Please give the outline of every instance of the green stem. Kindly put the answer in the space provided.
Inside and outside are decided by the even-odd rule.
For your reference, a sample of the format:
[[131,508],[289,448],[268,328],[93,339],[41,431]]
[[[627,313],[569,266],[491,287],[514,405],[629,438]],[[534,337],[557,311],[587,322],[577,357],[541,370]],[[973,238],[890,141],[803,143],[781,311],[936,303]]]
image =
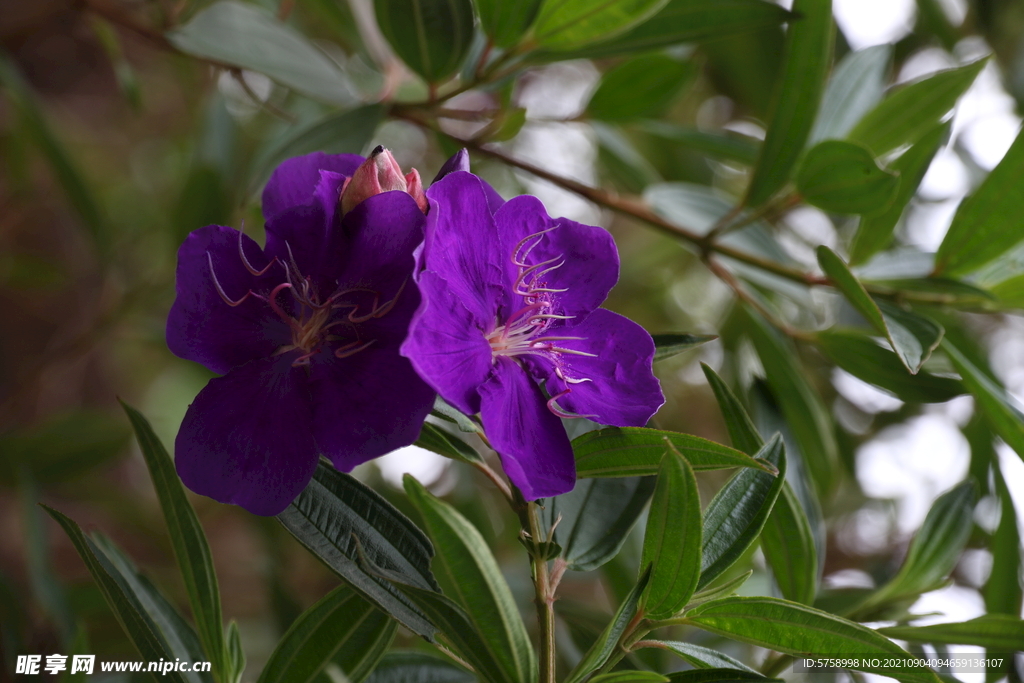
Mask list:
[[[538,551],[530,553],[536,594],[535,599],[540,630],[540,657],[539,662],[540,670],[539,683],[555,683],[556,663],[554,603],[557,585],[549,571],[548,563]],[[546,536],[542,531],[536,502],[527,502],[525,511],[526,521],[531,539],[538,544],[546,541]]]

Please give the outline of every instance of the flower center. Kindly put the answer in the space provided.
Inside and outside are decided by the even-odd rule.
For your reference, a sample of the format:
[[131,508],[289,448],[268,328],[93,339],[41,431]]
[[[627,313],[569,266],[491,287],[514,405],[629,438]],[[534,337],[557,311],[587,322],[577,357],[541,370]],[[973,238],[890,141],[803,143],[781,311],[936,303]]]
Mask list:
[[[251,290],[236,301],[228,297],[216,276],[211,255],[207,252],[210,271],[216,289],[223,300],[231,307],[240,305],[251,296],[267,303],[274,312],[291,330],[291,344],[279,347],[274,356],[297,350],[302,352],[293,362],[293,366],[308,365],[311,358],[320,352],[325,344],[336,345],[333,352],[336,358],[345,358],[359,352],[374,344],[375,339],[363,340],[361,332],[365,331],[363,323],[383,317],[393,309],[406,286],[404,281],[391,300],[381,303],[381,292],[362,287],[340,288],[321,302],[311,278],[302,276],[289,247],[289,262],[284,262],[275,257],[265,268],[256,271],[244,254],[241,233],[239,233],[239,255],[246,269],[254,276],[263,276],[277,263],[284,268],[286,281],[276,285],[266,297]],[[282,305],[280,298],[285,289],[292,295],[291,305]]]

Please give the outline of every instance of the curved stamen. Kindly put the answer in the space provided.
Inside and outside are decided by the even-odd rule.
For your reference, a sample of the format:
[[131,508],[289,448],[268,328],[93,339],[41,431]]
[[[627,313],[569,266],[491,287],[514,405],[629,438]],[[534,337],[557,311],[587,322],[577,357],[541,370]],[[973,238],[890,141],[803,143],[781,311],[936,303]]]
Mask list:
[[231,299],[226,293],[220,283],[216,275],[211,254],[207,251],[208,264],[211,276],[216,290],[225,303],[232,307],[236,307],[240,305],[245,301],[253,294],[251,290],[247,291],[246,294],[236,301]]
[[358,341],[342,346],[335,350],[334,355],[340,359],[351,356],[365,349],[374,343],[377,340],[371,340],[362,344]]
[[268,302],[272,309],[293,331],[294,335],[301,335],[303,330],[301,325],[293,318],[286,313],[280,306],[277,301],[277,295],[285,289],[293,289],[292,285],[286,282],[278,285],[272,290],[268,298]]
[[[514,249],[511,257],[514,264],[520,267],[526,267],[525,260],[539,243],[543,235],[560,227],[556,225],[552,227],[530,235],[524,238],[518,243]],[[525,254],[520,253],[526,241],[536,238],[527,250]]]
[[263,276],[277,261],[276,256],[263,270],[256,270],[251,264],[244,253],[243,244],[243,233],[239,231],[238,247],[240,259],[248,272],[254,276]]
[[571,389],[567,389],[552,397],[547,402],[547,407],[551,412],[560,417],[569,419],[582,418],[593,418],[598,416],[595,414],[579,414],[566,411],[556,404],[557,399],[561,398],[571,393]]

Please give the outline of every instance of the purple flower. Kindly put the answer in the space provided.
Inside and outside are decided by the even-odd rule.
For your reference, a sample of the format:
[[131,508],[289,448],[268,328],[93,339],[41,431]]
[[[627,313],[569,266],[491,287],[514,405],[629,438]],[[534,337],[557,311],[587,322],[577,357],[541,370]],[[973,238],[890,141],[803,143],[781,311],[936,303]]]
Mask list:
[[652,371],[654,341],[641,327],[618,314],[599,308],[618,278],[618,258],[612,236],[603,229],[548,216],[539,199],[523,195],[504,203],[491,188],[471,173],[451,169],[427,191],[430,207],[418,281],[423,299],[401,351],[441,396],[465,413],[480,414],[489,441],[501,457],[507,475],[529,500],[561,494],[574,488],[575,470],[571,447],[559,417],[589,417],[605,425],[643,426],[665,401]]
[[189,408],[175,443],[177,469],[184,483],[196,492],[265,516],[281,512],[308,483],[322,453],[342,471],[415,441],[435,395],[398,351],[421,297],[412,281],[413,251],[423,239],[424,215],[408,192],[386,191],[367,197],[342,215],[340,195],[347,178],[373,172],[384,152],[377,150],[365,164],[361,156],[313,154],[288,160],[276,169],[262,196],[266,219],[266,248],[231,227],[209,226],[192,232],[178,252],[177,295],[167,323],[167,344],[176,355],[202,364],[223,376],[210,381]]

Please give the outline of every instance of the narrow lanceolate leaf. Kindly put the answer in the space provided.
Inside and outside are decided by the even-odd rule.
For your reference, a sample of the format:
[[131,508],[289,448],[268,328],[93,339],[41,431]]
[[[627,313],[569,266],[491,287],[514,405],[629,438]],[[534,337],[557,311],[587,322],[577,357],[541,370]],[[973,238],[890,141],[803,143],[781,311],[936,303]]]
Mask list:
[[312,683],[331,661],[339,666],[350,681],[362,680],[371,671],[390,645],[397,630],[397,623],[357,595],[350,587],[342,585],[333,590],[298,617],[281,639],[259,677],[258,683]]
[[959,68],[942,71],[910,84],[899,86],[862,119],[848,135],[848,139],[863,144],[877,156],[883,156],[905,144],[914,144],[946,117],[957,101],[974,81],[987,60],[983,59]]
[[[819,610],[784,600],[766,597],[731,597],[699,606],[687,615],[688,622],[710,632],[795,656],[814,656],[863,657],[865,662],[874,657],[891,657],[910,658],[909,654],[889,640],[871,629]],[[938,677],[925,666],[898,668],[857,668],[860,670],[892,677],[904,683],[938,683]]]
[[1024,201],[1024,189],[1020,180],[1024,172],[1024,135],[1018,134],[1016,139],[998,165],[994,168],[974,194],[962,202],[937,253],[935,272],[954,276],[969,273],[1004,253],[1024,239],[1024,232],[1016,214]]
[[783,441],[781,435],[776,434],[757,454],[758,458],[770,463],[778,469],[778,476],[751,469],[742,470],[732,477],[713,499],[704,512],[702,535],[701,572],[697,588],[704,588],[736,562],[759,535],[783,487],[786,467]]
[[668,683],[669,678],[661,674],[652,671],[634,670],[624,670],[599,675],[589,679],[591,683]]
[[650,567],[650,581],[642,602],[645,613],[652,619],[663,619],[671,617],[684,608],[695,591],[701,571],[701,514],[699,494],[695,477],[688,463],[677,453],[670,449],[663,457],[647,522],[642,552],[641,567]]
[[564,50],[576,48],[626,31],[653,16],[666,4],[668,0],[549,0],[543,4],[533,28],[533,38],[541,47],[553,50]]
[[688,604],[687,608],[695,607],[696,605],[715,600],[735,594],[738,590],[753,574],[753,570],[749,570],[719,584],[712,585],[695,593]]
[[892,347],[908,372],[915,375],[941,340],[944,331],[941,326],[926,318],[904,310],[887,302],[875,302],[841,259],[827,247],[823,245],[817,248],[818,261],[824,272],[850,303],[879,333],[886,335]]
[[[99,547],[90,539],[83,534],[77,523],[54,509],[43,506],[46,511],[59,523],[72,542],[125,633],[144,658],[149,661],[184,659],[195,662],[188,653],[176,653],[144,606],[134,589]],[[195,683],[195,679],[186,678],[184,673],[171,671],[167,675],[167,680],[179,683]]]
[[829,68],[834,33],[831,0],[795,0],[791,10],[802,18],[791,23],[786,36],[783,71],[777,80],[767,134],[744,203],[757,206],[763,203],[784,186],[802,152],[815,120]]
[[717,335],[671,334],[652,334],[656,347],[654,359],[655,362],[665,359],[717,339]]
[[795,602],[812,604],[818,589],[818,557],[811,526],[800,502],[790,485],[786,482],[761,533],[761,547],[777,584],[784,597]]
[[573,491],[547,500],[542,513],[544,525],[549,529],[557,522],[553,539],[562,549],[561,555],[570,569],[578,571],[591,571],[603,565],[618,553],[655,489],[654,477],[624,477],[620,478],[595,478],[578,480]]
[[278,520],[309,550],[346,581],[361,595],[414,632],[430,640],[437,629],[421,609],[389,581],[366,572],[359,560],[359,549],[376,566],[391,572],[407,583],[428,592],[440,590],[430,570],[430,560],[434,552],[429,540],[419,528],[378,494],[354,478],[320,463],[310,484],[285,511],[278,515]]
[[425,422],[415,445],[443,456],[469,463],[478,463],[484,461],[478,452],[459,438],[449,433],[437,426],[429,422]]
[[967,392],[962,383],[955,379],[933,375],[922,370],[915,375],[909,375],[900,358],[889,348],[884,348],[868,335],[858,331],[833,329],[817,334],[815,343],[836,365],[857,378],[891,392],[904,401],[916,403],[944,402]]
[[893,201],[887,209],[880,213],[862,217],[850,249],[850,264],[863,263],[876,253],[884,249],[890,244],[897,224],[905,208],[915,193],[936,153],[948,141],[951,125],[950,121],[935,126],[924,134],[906,151],[889,165],[890,170],[899,174],[900,178],[899,188]]
[[175,469],[173,461],[144,416],[132,407],[122,404],[135,432],[153,482],[170,535],[176,559],[184,581],[190,604],[203,644],[216,674],[224,673],[226,651],[223,636],[222,614],[218,584],[210,548],[201,525]]
[[916,643],[974,645],[996,652],[1007,652],[1024,651],[1024,622],[1017,617],[1001,614],[988,614],[964,622],[935,624],[915,627],[903,626],[880,628],[879,632],[889,637]]
[[762,0],[716,0],[710,3],[699,0],[671,0],[653,17],[628,31],[609,40],[604,40],[570,52],[546,52],[540,57],[554,59],[581,58],[595,59],[655,50],[685,42],[707,41],[778,25],[792,18],[792,14],[776,4]]
[[426,653],[410,651],[392,651],[385,655],[367,679],[365,683],[474,683],[479,679],[464,669],[457,667],[448,660]]
[[507,678],[525,683],[536,680],[537,672],[536,659],[529,637],[510,590],[486,542],[474,526],[451,506],[432,495],[410,475],[405,475],[404,482],[406,493],[419,512],[436,547],[438,571],[447,577],[449,586],[455,591],[454,599],[466,612],[474,629],[486,643],[491,656],[503,669]]
[[1020,539],[1016,511],[1004,479],[998,468],[994,468],[995,486],[1000,504],[1000,520],[993,536],[991,548],[992,556],[992,569],[983,590],[987,612],[1011,615],[1015,617],[1021,614],[1022,598],[1022,588],[1019,580],[1021,568]]
[[359,557],[360,568],[370,574],[393,584],[433,622],[454,648],[477,673],[482,680],[491,683],[523,683],[511,676],[509,672],[495,656],[490,644],[478,630],[469,615],[457,604],[442,594],[405,583],[406,577],[375,565],[369,557],[361,553]]
[[615,649],[626,628],[637,613],[638,605],[650,578],[650,567],[642,574],[633,588],[623,601],[610,622],[581,660],[567,676],[563,683],[581,683],[593,672],[601,668],[608,660]]
[[692,62],[682,62],[661,53],[655,53],[636,57],[616,66],[604,74],[597,89],[591,97],[586,109],[588,115],[593,118],[606,121],[625,121],[646,116],[658,117],[683,87],[689,84],[696,72]]
[[331,59],[304,36],[256,6],[234,0],[221,0],[199,12],[184,25],[166,34],[169,41],[178,49],[187,54],[231,66],[262,73],[281,84],[308,96],[336,105],[352,105],[357,101],[347,76]]
[[687,642],[671,641],[654,641],[644,640],[645,647],[652,647],[667,650],[683,659],[697,669],[713,670],[729,669],[759,675],[756,671],[730,656],[713,649]]
[[910,545],[907,555],[898,573],[891,580],[869,596],[865,603],[856,610],[860,614],[869,606],[879,605],[896,598],[916,595],[938,587],[954,568],[962,553],[973,526],[973,512],[976,495],[974,482],[966,481],[941,496],[936,500]]
[[892,45],[878,45],[846,54],[835,68],[827,86],[815,124],[810,137],[812,143],[828,139],[842,139],[862,117],[878,104],[884,93],[886,74],[892,58]]
[[476,0],[476,5],[479,12],[482,27],[494,45],[500,48],[506,48],[514,44],[526,31],[535,19],[542,0]]
[[246,656],[241,641],[240,633],[236,621],[232,620],[229,624],[226,631],[227,667],[228,673],[225,678],[226,683],[241,683],[246,664]]
[[657,474],[662,456],[667,449],[666,439],[684,456],[694,470],[721,469],[735,467],[751,467],[766,471],[771,470],[770,466],[756,461],[749,456],[734,449],[696,436],[645,428],[624,428],[612,427],[580,435],[573,442],[578,478],[640,476]]
[[709,365],[702,363],[701,367],[714,393],[722,413],[734,447],[749,455],[755,455],[763,445],[763,440],[745,409],[728,386]]
[[670,673],[669,680],[673,683],[745,683],[759,681],[763,683],[769,681],[781,681],[781,679],[766,677],[759,673],[754,673],[728,668],[722,669],[699,669]]
[[472,44],[474,19],[471,0],[378,0],[374,3],[378,23],[382,32],[394,50],[409,67],[430,83],[439,83],[456,72],[461,65]]
[[855,143],[838,140],[825,140],[812,147],[803,159],[796,176],[797,188],[807,202],[827,211],[838,213],[872,215],[881,213],[889,207],[897,196],[900,180],[898,174],[880,167],[868,149]]
[[829,415],[820,396],[808,382],[793,347],[787,340],[782,338],[757,313],[750,313],[751,337],[765,370],[768,383],[779,402],[786,422],[791,430],[810,473],[820,491],[828,491],[831,487],[838,458],[838,448]]
[[981,371],[947,339],[942,343],[942,348],[961,376],[963,383],[978,402],[978,407],[989,423],[991,427],[1020,457],[1024,458],[1024,417],[1012,404],[1006,391]]
[[261,188],[275,167],[285,159],[317,151],[321,151],[333,154],[348,153],[358,154],[364,149],[384,115],[384,108],[379,105],[368,105],[347,111],[332,114],[312,122],[295,128],[271,143],[257,154],[250,171],[247,192],[251,195]]

